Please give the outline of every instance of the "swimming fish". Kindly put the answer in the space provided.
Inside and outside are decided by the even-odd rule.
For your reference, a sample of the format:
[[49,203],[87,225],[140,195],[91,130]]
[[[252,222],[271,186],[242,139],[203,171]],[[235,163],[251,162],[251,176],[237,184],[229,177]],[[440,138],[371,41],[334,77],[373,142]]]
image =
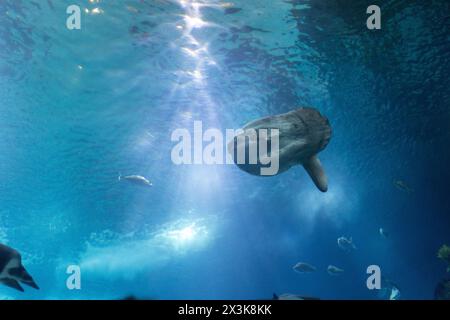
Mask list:
[[379,233],[383,238],[387,238],[389,235],[389,233],[382,228],[379,228]]
[[147,186],[152,186],[152,184],[149,180],[142,176],[138,175],[121,176],[119,173],[118,181],[125,180],[129,181],[138,185]]
[[[243,127],[243,132],[237,135],[228,144],[228,152],[237,166],[242,170],[254,175],[263,176],[277,175],[288,170],[293,166],[302,165],[320,191],[324,192],[328,191],[328,180],[317,154],[327,146],[331,138],[332,131],[328,119],[320,114],[316,109],[303,107],[286,113],[263,118],[250,122]],[[248,159],[239,158],[239,153],[251,154],[251,150],[259,150],[256,158],[253,163]],[[262,172],[268,168],[269,159],[271,167],[274,162],[279,166],[268,175]],[[261,148],[264,144],[268,149],[261,155]],[[274,129],[278,130],[278,133],[273,133]]]
[[353,242],[352,239],[352,237],[348,238],[342,236],[337,239],[337,243],[339,247],[343,250],[347,251],[351,251],[356,249],[356,247]]
[[20,253],[14,249],[5,245],[0,244],[0,283],[7,286],[23,292],[24,290],[19,283],[20,282],[27,285],[33,287],[31,288],[39,289],[39,288],[31,276],[22,265],[22,261]]
[[318,298],[310,297],[287,293],[279,295],[278,297],[278,295],[274,293],[273,296],[272,300],[321,300]]
[[378,294],[381,299],[388,300],[399,300],[401,296],[401,292],[397,284],[396,284],[389,279],[384,277],[382,277],[381,282],[381,289],[380,289]]
[[412,193],[414,190],[410,187],[409,186],[405,181],[399,180],[393,180],[393,183],[396,188],[400,190],[404,191],[408,193]]
[[302,262],[298,262],[293,268],[293,270],[299,273],[308,273],[313,272],[317,270],[317,268],[307,263]]
[[328,274],[333,275],[338,275],[344,272],[344,270],[333,265],[329,265],[327,268],[327,270]]

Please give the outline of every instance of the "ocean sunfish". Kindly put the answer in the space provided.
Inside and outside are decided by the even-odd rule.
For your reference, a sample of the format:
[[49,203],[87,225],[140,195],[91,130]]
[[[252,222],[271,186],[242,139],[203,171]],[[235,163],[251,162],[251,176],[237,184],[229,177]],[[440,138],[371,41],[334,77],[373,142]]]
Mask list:
[[333,265],[329,265],[327,268],[327,270],[328,274],[332,275],[335,276],[333,275],[338,275],[344,272],[344,270]]
[[0,283],[7,286],[23,292],[24,290],[19,283],[20,282],[29,286],[36,289],[40,289],[39,288],[30,275],[23,266],[21,256],[19,252],[12,248],[2,244],[0,244]]
[[126,180],[138,185],[147,186],[152,186],[152,183],[146,178],[142,176],[138,175],[133,175],[123,176],[119,174],[118,180],[120,181],[122,180]]
[[302,262],[300,262],[295,265],[294,264],[293,270],[299,273],[307,273],[314,272],[318,269],[310,264]]
[[[244,171],[258,176],[271,175],[276,175],[285,171],[296,165],[302,165],[320,191],[324,192],[328,191],[328,180],[317,155],[321,151],[327,146],[331,138],[332,131],[328,119],[320,114],[316,109],[303,107],[286,113],[263,118],[250,122],[241,129],[244,131],[234,136],[233,140],[228,143],[228,152],[237,166]],[[264,174],[262,170],[267,170],[269,161],[271,166],[274,161],[278,166],[274,173]],[[250,154],[258,149],[256,160],[252,163]]]

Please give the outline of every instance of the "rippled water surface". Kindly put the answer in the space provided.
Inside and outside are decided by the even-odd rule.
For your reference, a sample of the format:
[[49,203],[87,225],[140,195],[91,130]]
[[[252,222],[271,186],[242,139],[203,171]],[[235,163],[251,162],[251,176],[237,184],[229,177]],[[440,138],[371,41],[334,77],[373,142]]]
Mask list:
[[[403,299],[432,299],[436,284],[446,276],[445,263],[436,258],[439,246],[450,241],[450,199],[448,195],[450,152],[450,91],[448,86],[450,66],[450,6],[448,1],[383,1],[381,30],[366,29],[368,1],[320,0],[238,0],[231,2],[215,0],[126,0],[122,1],[86,0],[1,0],[0,11],[0,241],[21,251],[24,265],[42,289],[27,288],[23,294],[1,285],[0,298],[25,299],[117,299],[131,294],[143,298],[168,299],[270,299],[273,293],[292,293],[328,299],[381,299],[381,293],[366,289],[366,266],[378,264],[384,277],[397,284]],[[171,160],[171,133],[178,128],[193,130],[194,120],[202,120],[204,128],[237,128],[254,119],[291,110],[299,106],[313,106],[329,118],[334,133],[331,142],[320,156],[329,178],[329,192],[320,193],[300,166],[269,179],[252,176],[231,165],[175,165]],[[66,289],[66,268],[73,263],[82,269],[82,290]],[[73,3],[81,7],[81,30],[66,29],[66,8]],[[142,188],[118,180],[119,175],[140,174],[152,180],[153,188]],[[339,236],[352,237],[357,249],[346,253],[336,245]],[[313,274],[298,274],[291,269],[300,260],[318,267]],[[325,269],[332,264],[345,270],[340,276],[330,276]],[[387,239],[380,236],[379,227],[389,232]],[[398,187],[399,180],[408,188]]]

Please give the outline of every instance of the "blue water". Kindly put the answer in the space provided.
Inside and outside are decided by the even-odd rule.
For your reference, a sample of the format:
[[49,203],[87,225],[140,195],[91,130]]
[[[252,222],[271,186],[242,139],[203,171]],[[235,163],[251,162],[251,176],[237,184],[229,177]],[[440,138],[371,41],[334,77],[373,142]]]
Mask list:
[[[449,1],[382,1],[382,30],[367,30],[366,25],[368,1],[248,0],[225,1],[155,0],[127,1],[1,0],[0,13],[0,242],[20,250],[24,265],[42,289],[28,288],[22,293],[0,285],[0,299],[115,299],[130,296],[158,299],[270,299],[273,293],[291,293],[328,299],[381,299],[379,292],[366,289],[366,267],[372,264],[380,265],[382,275],[398,285],[402,299],[432,299],[435,285],[446,276],[446,265],[436,257],[440,245],[450,242],[450,201],[448,185],[450,178],[450,91],[448,86],[450,67]],[[274,177],[260,178],[248,174],[231,165],[175,165],[171,160],[171,133],[180,127],[192,130],[194,120],[202,120],[204,128],[237,129],[251,120],[292,110],[298,106],[313,106],[329,118],[334,133],[331,142],[320,155],[329,179],[328,193],[318,191],[300,166]],[[66,8],[73,3],[81,6],[81,30],[66,29]],[[66,268],[70,265],[81,266],[81,290],[66,289]],[[152,180],[153,188],[143,188],[118,180],[119,175],[140,174]],[[357,249],[346,253],[336,245],[339,236],[352,237]],[[298,274],[291,269],[300,260],[318,267],[313,274]],[[329,276],[325,270],[330,263],[345,270],[341,276]],[[411,191],[400,189],[392,182],[402,180]],[[380,226],[389,232],[387,240],[378,235]]]

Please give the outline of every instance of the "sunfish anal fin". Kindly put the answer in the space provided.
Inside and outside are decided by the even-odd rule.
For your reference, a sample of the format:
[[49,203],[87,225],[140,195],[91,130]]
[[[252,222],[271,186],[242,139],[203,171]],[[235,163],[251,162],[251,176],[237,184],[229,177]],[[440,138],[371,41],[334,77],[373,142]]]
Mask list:
[[307,160],[303,165],[305,169],[315,184],[318,189],[323,192],[326,192],[328,189],[328,181],[325,173],[318,157],[316,155]]
[[0,282],[1,283],[9,287],[13,288],[22,292],[24,292],[24,290],[16,280],[12,279],[2,279]]

